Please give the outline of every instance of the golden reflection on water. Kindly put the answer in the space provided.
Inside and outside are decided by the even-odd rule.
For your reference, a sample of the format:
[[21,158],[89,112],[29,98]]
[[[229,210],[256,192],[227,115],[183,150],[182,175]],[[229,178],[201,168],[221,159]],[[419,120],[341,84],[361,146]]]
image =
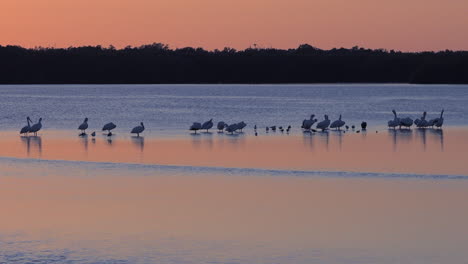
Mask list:
[[322,133],[303,133],[292,135],[281,134],[255,137],[246,133],[235,134],[205,133],[190,134],[181,138],[112,137],[100,136],[94,138],[86,137],[66,137],[48,136],[44,133],[43,137],[18,137],[13,134],[0,139],[0,156],[9,157],[107,162],[137,163],[169,165],[232,167],[297,170],[320,170],[436,174],[453,174],[468,175],[468,166],[465,166],[465,153],[468,146],[468,130],[464,129],[441,130],[433,129],[421,129],[402,130],[389,130],[378,133],[366,131],[360,133],[331,131]]

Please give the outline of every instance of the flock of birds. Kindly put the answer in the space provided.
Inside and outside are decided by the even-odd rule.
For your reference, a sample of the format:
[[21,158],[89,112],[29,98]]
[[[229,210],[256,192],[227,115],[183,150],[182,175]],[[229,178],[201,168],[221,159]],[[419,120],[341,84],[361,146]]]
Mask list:
[[388,121],[388,127],[396,129],[398,126],[401,130],[402,127],[409,128],[414,124],[416,127],[421,128],[433,127],[440,128],[443,126],[444,120],[443,116],[444,110],[442,109],[440,116],[429,120],[426,120],[427,112],[424,111],[421,117],[413,121],[410,117],[400,118],[397,115],[396,111],[392,109],[392,111],[394,115],[394,119]]
[[[27,125],[23,127],[20,131],[20,134],[29,135],[29,133],[33,133],[33,135],[37,136],[37,132],[41,130],[42,126],[42,117],[41,119],[40,117],[38,122],[34,124],[31,123],[33,123],[29,116],[27,118]],[[80,136],[87,136],[86,131],[88,128],[88,118],[85,118],[83,122],[79,125],[78,130],[80,130],[81,131]],[[112,136],[112,134],[111,130],[115,129],[117,126],[112,122],[105,124],[102,129],[102,131],[107,131],[107,136]],[[146,129],[142,121],[140,125],[133,128],[130,133],[135,134],[139,137],[139,135]],[[93,137],[96,136],[96,132],[94,130],[91,134]]]
[[[338,120],[331,122],[327,115],[324,115],[324,120],[317,123],[315,130],[313,126],[319,119],[314,119],[315,115],[311,115],[310,119],[303,120],[301,128],[307,131],[316,132],[320,130],[324,131],[330,128],[335,128],[333,129],[340,130],[344,125],[348,130],[350,126],[345,126],[346,122],[342,120],[342,116],[340,115]],[[248,125],[243,121],[229,125],[223,121],[219,121],[217,125],[218,132],[221,132],[225,131],[232,134],[237,131],[242,132],[243,128],[244,128]],[[195,122],[190,126],[189,130],[195,133],[199,130],[206,130],[207,133],[214,126],[213,119],[211,119],[203,123]],[[275,133],[277,129],[281,132],[289,133],[292,127],[289,124],[287,127],[279,126],[268,126],[264,128],[267,134],[270,130]],[[361,124],[361,128],[365,131],[367,127],[367,124],[364,120]],[[255,136],[259,135],[258,134],[257,129],[257,125],[254,125]],[[354,130],[356,126],[352,125],[352,129]]]
[[[396,129],[398,127],[410,128],[414,125],[419,128],[435,127],[440,128],[443,126],[444,120],[443,116],[444,110],[442,110],[439,117],[428,120],[426,118],[427,113],[423,111],[423,115],[415,120],[409,117],[399,118],[395,110],[392,110],[395,119],[388,121],[388,127]],[[324,131],[330,129],[340,130],[344,127],[347,131],[350,126],[347,126],[345,121],[342,120],[342,115],[340,114],[338,119],[332,122],[327,115],[324,115],[324,120],[318,122],[313,113],[309,119],[303,120],[301,128],[307,131],[317,132],[317,130]],[[247,125],[244,121],[229,125],[223,121],[217,123],[217,128],[219,132],[225,131],[232,134],[237,131],[242,131]],[[195,133],[199,130],[206,130],[206,132],[214,126],[213,119],[211,119],[203,123],[195,122],[188,128]],[[264,128],[267,134],[270,130],[276,132],[277,126],[268,126]],[[279,131],[289,133],[291,127],[290,125],[285,129],[281,126],[278,127]],[[367,130],[367,122],[363,121],[361,124],[361,130]],[[257,136],[257,125],[254,125],[255,136]],[[350,128],[355,129],[355,124]],[[313,127],[314,123],[316,125],[315,130]],[[361,131],[357,130],[358,134]]]
[[[423,115],[415,120],[409,117],[399,118],[395,110],[392,110],[395,119],[387,121],[388,127],[393,129],[400,128],[410,128],[414,125],[419,128],[435,127],[440,128],[443,126],[444,120],[443,116],[444,110],[441,111],[440,116],[426,121],[427,112],[423,112]],[[334,129],[339,130],[344,126],[348,131],[349,127],[343,119],[341,114],[338,119],[332,122],[327,115],[324,115],[324,120],[318,122],[314,115],[311,115],[309,119],[303,120],[301,128],[307,131],[316,132],[318,129],[324,131],[328,129]],[[217,128],[219,132],[225,131],[232,134],[237,131],[241,131],[248,125],[243,121],[238,123],[230,124],[221,121],[217,123]],[[37,132],[41,130],[42,126],[42,118],[39,118],[38,122],[34,124],[33,123],[29,116],[27,118],[27,125],[20,130],[20,134],[27,134],[32,133],[37,137]],[[213,119],[210,120],[203,123],[195,122],[190,126],[189,130],[194,131],[196,134],[198,130],[205,130],[208,132],[214,126]],[[271,129],[274,133],[278,127],[279,132],[290,132],[292,126],[288,125],[286,129],[281,126],[267,126],[264,130],[268,133]],[[81,123],[77,129],[81,131],[80,136],[87,136],[86,131],[88,128],[88,118],[85,118],[82,124]],[[110,132],[118,126],[111,122],[103,126],[102,131],[107,131],[107,136],[112,136],[112,132]],[[138,136],[146,129],[142,121],[140,125],[133,128],[130,133]],[[364,120],[361,124],[361,129],[366,131],[367,124]],[[254,126],[255,135],[257,136],[257,125]],[[94,137],[96,133],[95,131],[90,134]],[[354,130],[356,126],[352,125],[351,128]],[[316,129],[312,128],[315,123],[316,125]],[[359,133],[359,130],[355,132]]]

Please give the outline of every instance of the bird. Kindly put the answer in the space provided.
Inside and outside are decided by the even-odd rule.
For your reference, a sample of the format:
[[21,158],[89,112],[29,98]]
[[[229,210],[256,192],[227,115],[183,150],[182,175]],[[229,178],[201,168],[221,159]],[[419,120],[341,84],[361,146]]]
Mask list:
[[255,123],[254,127],[254,130],[257,130],[257,125]]
[[217,128],[220,133],[221,132],[228,126],[225,122],[221,121],[219,123],[218,121]]
[[111,130],[112,130],[116,128],[116,125],[112,122],[105,124],[102,129],[102,131],[108,131],[108,132],[107,136],[112,136]]
[[342,116],[340,113],[339,119],[334,121],[334,122],[331,123],[330,128],[336,128],[336,130],[340,130],[341,127],[345,125],[345,121],[342,121]]
[[444,110],[442,109],[440,116],[437,120],[435,124],[435,125],[437,128],[441,128],[443,126],[444,120],[443,116]]
[[206,132],[213,127],[213,122],[212,120],[214,119],[210,119],[210,120],[203,123],[201,129],[206,129]]
[[269,127],[266,127],[266,133],[270,132],[269,131]]
[[327,129],[328,129],[329,126],[331,121],[328,119],[328,115],[324,115],[324,120],[318,123],[316,127],[317,129],[321,129],[323,131]]
[[137,134],[137,137],[139,137],[139,134],[143,132],[145,129],[143,122],[140,122],[140,126],[137,126],[135,127],[131,130],[131,134]]
[[423,115],[419,120],[417,119],[418,122],[417,122],[416,126],[419,128],[426,128],[429,124],[429,123],[426,119],[427,112],[425,111],[424,110]]
[[195,122],[190,126],[189,130],[190,130],[195,132],[195,135],[197,131],[201,129],[202,127],[201,123],[197,122]]
[[286,130],[286,131],[288,134],[291,129],[291,125],[288,125],[287,129]]
[[30,130],[28,131],[34,133],[35,136],[37,136],[37,133],[40,129],[41,131],[42,125],[42,118],[39,118],[39,119],[38,123],[35,124],[31,126]]
[[392,110],[393,114],[394,114],[394,118],[393,120],[389,120],[388,123],[388,127],[393,128],[395,129],[398,125],[399,127],[400,122],[399,118],[398,118],[395,110]]
[[86,135],[86,132],[85,131],[88,127],[88,118],[86,117],[83,122],[83,123],[79,125],[78,130],[81,130],[82,131],[81,135]]
[[345,127],[347,131],[349,128],[349,126],[347,125]]
[[279,126],[278,128],[282,134],[284,131],[284,130],[282,126]]
[[274,132],[276,132],[276,126],[271,126],[270,129]]
[[355,129],[355,125],[353,125],[351,127],[353,131]]
[[366,130],[367,126],[367,122],[363,121],[361,124],[361,126],[362,130]]
[[310,118],[311,119],[307,119],[303,120],[303,122],[301,128],[305,129],[306,130],[310,130],[312,126],[316,121],[317,123],[317,119],[314,119],[315,115],[313,113]]
[[247,125],[248,124],[244,123],[244,121],[242,121],[238,123],[237,126],[237,130],[238,128],[241,132],[242,130],[242,129],[246,127]]
[[30,119],[29,115],[27,118],[27,125],[23,127],[20,131],[20,134],[28,134],[30,131],[31,125],[30,127],[30,122],[33,122]]
[[91,134],[92,137],[95,137],[96,133],[94,130]]
[[400,125],[399,123],[400,130],[402,126],[409,128],[413,125],[413,119],[412,119],[409,117],[404,117],[406,118],[401,118],[400,120]]
[[236,123],[234,124],[230,124],[232,125],[227,126],[225,130],[230,133],[233,134],[238,128],[238,124]]

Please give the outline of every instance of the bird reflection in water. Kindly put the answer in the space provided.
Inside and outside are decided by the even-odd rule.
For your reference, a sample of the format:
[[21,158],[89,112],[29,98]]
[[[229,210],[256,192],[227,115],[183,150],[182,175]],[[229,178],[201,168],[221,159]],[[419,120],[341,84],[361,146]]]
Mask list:
[[26,145],[27,155],[29,158],[31,154],[37,153],[39,157],[41,157],[42,151],[42,141],[40,136],[22,136],[21,138],[22,142]]
[[333,130],[335,131],[331,131],[329,132],[333,133],[333,137],[337,137],[338,143],[338,147],[340,152],[342,150],[343,136],[343,132],[340,130]]
[[319,139],[325,143],[326,152],[327,151],[329,151],[329,131],[324,131],[316,133],[319,137]]
[[410,142],[412,139],[412,130],[408,129],[403,129],[399,130],[393,129],[389,129],[388,131],[389,135],[392,139],[393,145],[393,151],[396,152],[397,150],[397,146],[399,142]]
[[213,144],[213,136],[212,132],[203,132],[201,133],[195,134],[191,134],[192,144],[193,147],[198,149],[202,147],[206,147],[210,149],[212,148]]
[[144,148],[144,137],[142,136],[133,136],[132,135],[131,140],[134,146],[140,150],[140,152],[143,152]]
[[306,130],[304,131],[303,132],[303,140],[304,146],[308,147],[312,150],[314,150],[314,134],[310,131]]
[[431,129],[429,130],[429,134],[430,134],[434,141],[438,141],[440,146],[440,151],[443,152],[444,150],[444,137],[443,130],[441,129]]
[[441,129],[418,129],[417,132],[416,136],[420,139],[423,146],[423,150],[426,151],[428,145],[431,144],[438,144],[440,147],[440,151],[443,152],[444,150],[444,139],[443,130]]
[[427,148],[426,133],[427,130],[424,128],[420,128],[422,129],[417,129],[416,132],[416,137],[420,138],[420,139],[422,143],[424,153],[425,152]]
[[84,136],[80,136],[80,140],[83,146],[86,153],[88,152],[88,139],[87,135],[82,135]]

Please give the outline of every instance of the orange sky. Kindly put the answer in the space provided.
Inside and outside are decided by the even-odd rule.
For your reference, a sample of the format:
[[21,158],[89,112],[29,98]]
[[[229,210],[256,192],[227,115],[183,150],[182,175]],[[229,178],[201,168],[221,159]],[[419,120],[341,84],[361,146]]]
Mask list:
[[458,50],[468,50],[468,0],[462,0],[204,0],[0,0],[0,45],[45,46],[65,47],[83,45],[107,45],[112,44],[118,47],[129,45],[135,46],[155,42],[168,43],[171,47],[200,46],[208,49],[221,48],[227,46],[242,49],[254,43],[262,47],[290,48],[306,43],[322,48],[362,46],[370,48],[382,48],[408,51],[449,49]]

